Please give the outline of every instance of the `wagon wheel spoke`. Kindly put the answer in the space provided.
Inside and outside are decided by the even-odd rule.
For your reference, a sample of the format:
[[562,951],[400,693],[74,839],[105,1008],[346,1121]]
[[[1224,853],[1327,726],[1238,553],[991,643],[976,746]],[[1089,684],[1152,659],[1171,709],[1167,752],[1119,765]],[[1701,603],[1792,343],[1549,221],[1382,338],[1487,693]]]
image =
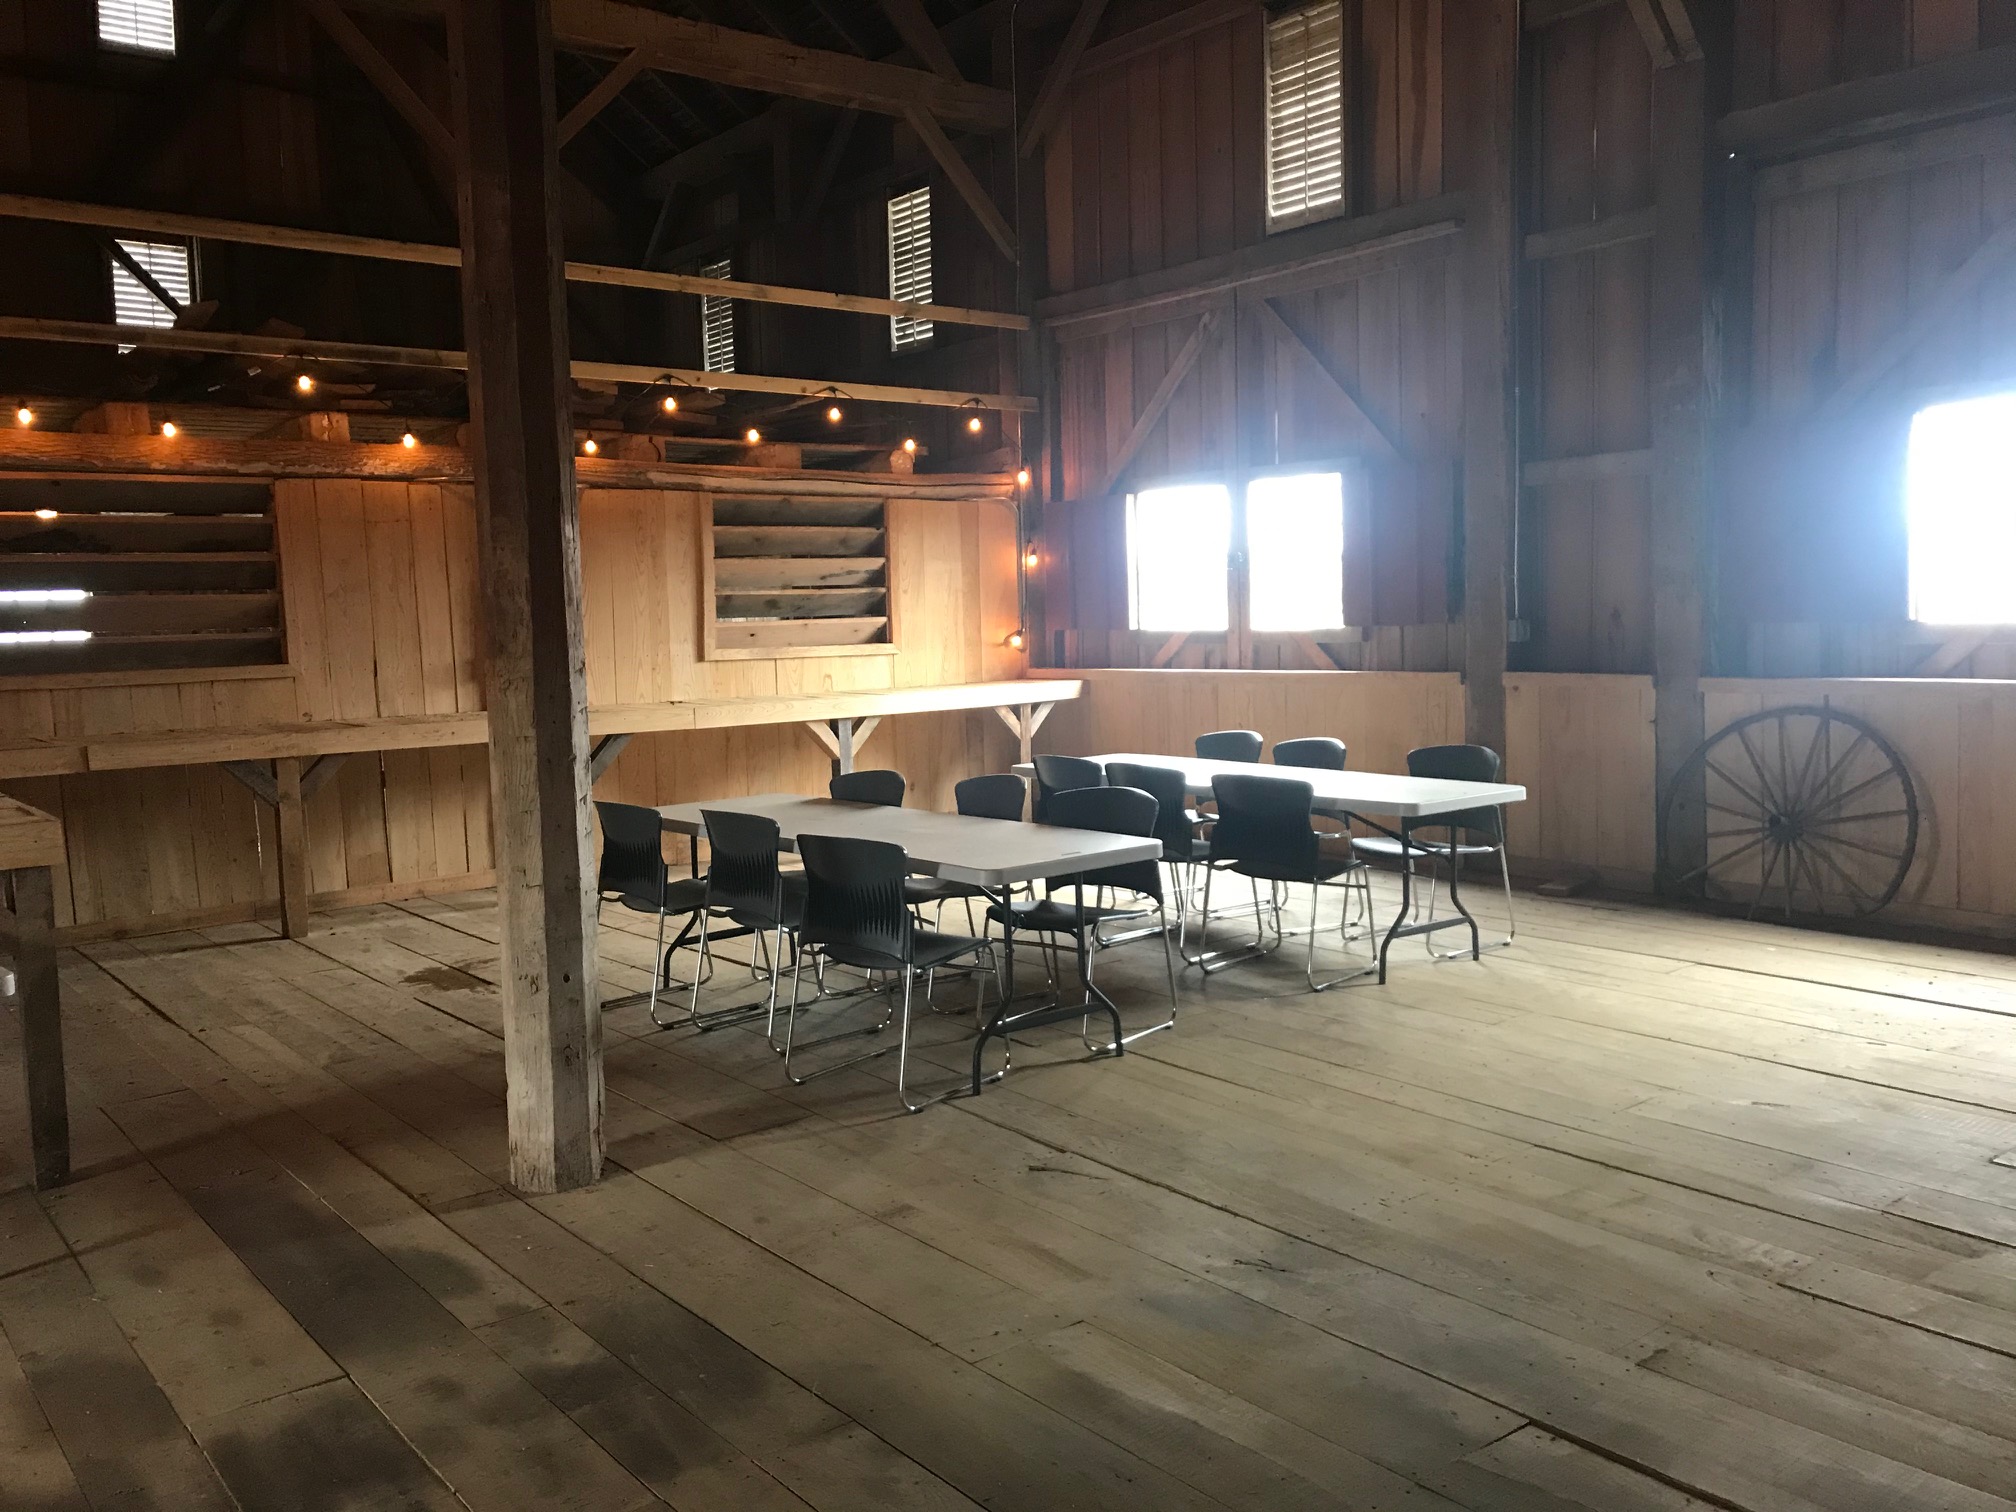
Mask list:
[[1770,809],[1782,811],[1785,807],[1778,797],[1763,764],[1751,742],[1747,728],[1739,727],[1736,732],[1740,743],[1756,774],[1760,787],[1764,793]]
[[[1831,789],[1836,776],[1847,769],[1860,749],[1868,743],[1867,733],[1858,731],[1856,738],[1843,753],[1830,764],[1819,785],[1819,789],[1823,794]],[[1885,773],[1878,775],[1888,775],[1887,768]]]
[[1711,756],[1705,762],[1706,767],[1720,777],[1748,801],[1754,805],[1754,817],[1761,818],[1770,812],[1772,806],[1752,792],[1742,783],[1726,770]]
[[1772,878],[1784,849],[1783,842],[1775,840],[1771,841],[1773,848],[1766,863],[1756,896],[1752,901],[1746,915],[1747,918],[1754,920],[1758,911],[1769,891]]
[[1744,845],[1697,867],[1673,879],[1676,885],[1684,884],[1702,876],[1716,867],[1725,865],[1731,861],[1767,843],[1769,836],[1760,832],[1756,838]]
[[1827,813],[1866,791],[1886,781],[1895,781],[1895,774],[1887,769],[1866,779],[1823,803],[1808,816],[1808,823],[1813,816]]
[[1851,891],[1870,905],[1867,909],[1858,910],[1858,912],[1870,912],[1880,905],[1879,900],[1869,893],[1821,847],[1816,847],[1815,853]]
[[1709,811],[1756,822],[1760,816],[1756,810],[1737,809],[1710,801],[1704,805]]
[[1861,823],[1908,816],[1910,809],[1896,808],[1863,814],[1845,815],[1823,819],[1809,819],[1805,821],[1805,829],[1819,829],[1846,824]]
[[1831,834],[1825,837],[1829,844],[1840,846],[1894,863],[1903,859],[1905,853],[1901,851],[1886,851],[1837,834]]
[[1817,722],[1800,767],[1795,790],[1799,804],[1802,808],[1810,795],[1816,795],[1821,790],[1808,784],[1812,776],[1830,725],[1829,721],[1822,720]]

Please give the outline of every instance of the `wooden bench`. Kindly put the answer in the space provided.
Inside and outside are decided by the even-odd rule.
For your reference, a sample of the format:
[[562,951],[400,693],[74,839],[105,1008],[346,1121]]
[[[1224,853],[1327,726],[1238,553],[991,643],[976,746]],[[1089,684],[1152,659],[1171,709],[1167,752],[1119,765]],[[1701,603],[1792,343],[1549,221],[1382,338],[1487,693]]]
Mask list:
[[[277,813],[282,930],[295,939],[307,930],[309,880],[304,803],[350,754],[486,744],[489,730],[487,713],[477,712],[111,735],[83,740],[23,739],[0,743],[0,780],[189,765],[220,765]],[[789,696],[716,699],[590,708],[588,717],[591,742],[590,781],[600,777],[637,734],[799,723],[824,746],[842,771],[852,771],[856,754],[885,716],[992,708],[1018,740],[1019,760],[1029,760],[1032,738],[1056,703],[1080,697],[1084,685],[1077,679],[1022,679],[1007,681]]]
[[65,862],[63,829],[57,818],[0,795],[0,887],[6,903],[4,946],[12,962],[13,990],[20,1018],[29,1134],[36,1186],[43,1189],[65,1180],[69,1171],[69,1138],[55,939],[53,869]]

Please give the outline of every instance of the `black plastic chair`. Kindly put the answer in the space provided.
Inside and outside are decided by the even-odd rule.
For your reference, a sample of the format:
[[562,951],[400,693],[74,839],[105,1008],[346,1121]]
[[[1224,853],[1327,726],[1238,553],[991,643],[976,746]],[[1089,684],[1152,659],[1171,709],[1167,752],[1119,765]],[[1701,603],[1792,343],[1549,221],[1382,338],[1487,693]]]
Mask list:
[[678,982],[671,977],[671,960],[691,925],[667,948],[665,940],[666,919],[671,915],[699,916],[706,908],[707,884],[704,878],[671,879],[663,851],[661,815],[650,807],[598,801],[595,806],[601,826],[603,843],[597,878],[598,903],[617,903],[636,912],[656,914],[658,920],[652,985],[648,996],[650,1019],[661,1028],[656,1006],[660,987],[693,988],[706,979],[708,963],[703,930],[700,965],[694,983]]
[[1194,744],[1195,756],[1200,759],[1255,763],[1260,762],[1264,741],[1260,732],[1249,730],[1223,730],[1198,736]]
[[941,934],[918,925],[903,896],[910,865],[901,846],[856,838],[804,834],[797,840],[807,882],[803,913],[794,951],[793,987],[788,1012],[783,1058],[788,1078],[796,1085],[888,1052],[888,1047],[827,1064],[801,1076],[792,1064],[798,1051],[883,1030],[897,1009],[869,1028],[835,1033],[799,1046],[795,1039],[804,959],[815,951],[821,960],[871,973],[891,973],[902,979],[897,1088],[905,1109],[915,1113],[939,1098],[913,1101],[907,1088],[907,1062],[915,978],[985,949],[982,939]]
[[[1192,958],[1207,974],[1266,952],[1266,912],[1260,902],[1258,883],[1310,886],[1312,907],[1304,971],[1312,991],[1321,991],[1365,974],[1365,969],[1319,982],[1314,969],[1315,940],[1319,931],[1321,889],[1359,890],[1366,928],[1372,917],[1368,872],[1362,861],[1351,855],[1325,854],[1320,834],[1313,828],[1313,789],[1309,783],[1269,776],[1220,775],[1212,785],[1219,815],[1210,838],[1210,855],[1200,940],[1208,930],[1212,879],[1221,870],[1244,876],[1251,880],[1256,914],[1256,939],[1242,951]],[[1278,909],[1273,910],[1274,944],[1277,949],[1293,932],[1283,930]],[[1348,919],[1340,907],[1339,939],[1350,939]]]
[[[1502,807],[1492,806],[1441,815],[1402,819],[1399,828],[1409,843],[1379,835],[1355,842],[1359,851],[1403,860],[1410,870],[1415,857],[1426,856],[1433,862],[1446,862],[1458,883],[1464,857],[1497,857],[1507,912],[1508,928],[1504,939],[1483,943],[1479,949],[1499,949],[1511,945],[1516,932]],[[1407,754],[1408,775],[1423,778],[1494,783],[1502,780],[1503,762],[1498,753],[1486,746],[1457,744],[1417,748]],[[1469,959],[1470,951],[1435,951],[1432,934],[1423,938],[1431,956],[1438,960]],[[1440,871],[1432,871],[1428,919],[1434,920]],[[1417,838],[1424,831],[1443,831],[1442,842]]]
[[[1090,987],[1097,952],[1155,933],[1162,938],[1170,997],[1170,1013],[1165,1020],[1119,1037],[1122,1044],[1175,1025],[1178,1001],[1174,960],[1169,941],[1169,922],[1159,861],[1151,859],[1105,867],[1058,880],[1047,898],[990,906],[989,919],[1005,930],[1071,938],[1083,953],[1086,984]],[[1067,790],[1052,797],[1046,824],[1109,834],[1154,837],[1160,804],[1149,792],[1122,785]],[[1116,938],[1101,935],[1101,926],[1109,921],[1142,919],[1153,912],[1157,926]],[[1130,893],[1153,903],[1152,910],[1135,905],[1107,906],[1095,900],[1108,890]],[[1085,903],[1085,889],[1096,889],[1094,903]],[[1115,1045],[1093,1046],[1087,1037],[1088,1049],[1112,1051]],[[1059,902],[1057,893],[1069,890],[1072,902]]]
[[[1014,773],[988,774],[962,780],[954,788],[956,811],[963,816],[1020,823],[1027,800],[1028,786],[1024,778]],[[943,905],[951,900],[968,903],[968,925],[972,928],[970,901],[987,896],[986,890],[978,885],[929,877],[910,877],[905,884],[906,901],[913,907],[937,904],[937,922],[942,924]]]
[[[711,849],[706,902],[709,917],[724,916],[759,939],[768,963],[768,992],[765,1004],[746,1004],[701,1015],[698,1010],[698,991],[695,987],[691,1014],[696,1027],[706,1029],[744,1021],[762,1012],[775,1050],[774,1022],[780,986],[782,953],[786,937],[796,933],[804,910],[805,886],[802,874],[784,872],[780,866],[780,830],[774,819],[724,810],[701,811]],[[703,949],[707,925],[702,919]]]
[[1344,742],[1330,737],[1305,737],[1277,742],[1273,750],[1273,761],[1277,766],[1338,771],[1346,770],[1348,755]]
[[1034,820],[1039,823],[1046,822],[1047,807],[1051,799],[1060,792],[1102,786],[1107,780],[1101,763],[1085,758],[1055,755],[1038,755],[1033,758],[1035,778]]
[[836,801],[852,802],[879,806],[902,807],[906,791],[906,782],[901,773],[891,770],[875,769],[834,775],[829,784],[829,796]]
[[1163,843],[1163,861],[1171,868],[1178,911],[1180,952],[1196,884],[1196,869],[1208,859],[1209,843],[1197,833],[1198,815],[1188,807],[1189,792],[1183,774],[1173,769],[1134,763],[1118,762],[1107,764],[1107,782],[1116,787],[1129,787],[1148,792],[1158,802],[1154,836]]

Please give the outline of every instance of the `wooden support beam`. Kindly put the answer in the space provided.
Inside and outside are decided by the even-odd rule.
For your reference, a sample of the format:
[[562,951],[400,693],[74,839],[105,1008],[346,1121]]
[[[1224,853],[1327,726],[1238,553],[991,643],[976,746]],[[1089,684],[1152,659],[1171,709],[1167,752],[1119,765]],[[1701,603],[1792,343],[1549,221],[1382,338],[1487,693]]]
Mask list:
[[1278,340],[1299,352],[1313,365],[1334,394],[1371,434],[1383,456],[1388,460],[1411,465],[1414,459],[1383,421],[1372,412],[1347,379],[1289,319],[1272,299],[1259,298],[1248,305],[1260,315],[1262,323]]
[[1911,676],[1926,678],[1948,678],[1967,660],[1989,643],[1996,632],[1991,628],[1957,630],[1912,668]]
[[1018,760],[1025,764],[1032,760],[1034,737],[1055,707],[1054,701],[1037,704],[1024,703],[1018,706],[996,706],[994,712],[1018,742]]
[[1944,121],[2016,101],[2016,42],[1959,53],[1907,69],[1874,75],[1726,114],[1716,126],[1716,143],[1726,151],[1756,155],[1789,155],[1855,139],[1868,139]]
[[1651,452],[1649,475],[1656,790],[1661,813],[1669,819],[1663,856],[1682,875],[1706,861],[1708,831],[1705,781],[1699,773],[1686,791],[1675,794],[1674,785],[1706,732],[1701,682],[1707,655],[1706,609],[1712,376],[1720,355],[1706,231],[1709,137],[1708,66],[1698,58],[1656,72],[1653,82],[1653,182],[1658,215],[1651,250],[1649,349]]
[[225,772],[236,780],[269,808],[277,808],[280,800],[279,790],[269,763],[251,759],[226,761],[219,764]]
[[835,750],[835,768],[842,775],[855,771],[855,736],[854,721],[850,718],[840,718],[832,722]]
[[[454,247],[245,222],[221,217],[84,204],[35,196],[0,193],[0,215],[129,231],[139,231],[454,268],[460,266],[461,252]],[[592,263],[568,262],[564,270],[570,282],[719,297],[875,315],[911,315],[936,322],[1026,331],[1032,324],[1027,315],[936,304],[920,304],[874,297]]]
[[1541,30],[1605,8],[1622,0],[1522,0],[1522,27],[1526,30]]
[[594,742],[589,761],[589,779],[591,786],[604,775],[633,739],[630,733],[616,733],[603,736]]
[[32,866],[11,871],[15,992],[21,1028],[21,1054],[35,1186],[45,1190],[62,1183],[70,1175],[70,1143],[56,947],[53,874],[49,866]]
[[1589,481],[1606,478],[1648,476],[1653,468],[1654,451],[1647,449],[1585,454],[1559,458],[1527,460],[1521,466],[1521,480],[1525,487],[1543,487],[1559,483]]
[[1465,740],[1505,753],[1511,527],[1519,482],[1512,336],[1514,271],[1520,252],[1515,206],[1520,28],[1516,6],[1496,3],[1466,7],[1463,47],[1455,86],[1457,137],[1469,195],[1461,258],[1463,441],[1462,512]]
[[[461,351],[311,340],[271,334],[246,334],[157,328],[0,315],[0,338],[101,346],[129,345],[146,350],[269,357],[283,360],[320,361],[467,371],[470,354]],[[589,381],[793,395],[810,398],[828,398],[836,388],[850,400],[1017,412],[1034,410],[1035,400],[1019,395],[977,393],[650,366],[581,360],[569,364],[572,377]]]
[[285,937],[294,941],[307,937],[310,911],[310,854],[304,802],[301,758],[283,756],[273,762],[273,778],[276,790],[279,874],[282,930]]
[[776,102],[766,111],[679,152],[646,170],[638,179],[638,187],[651,197],[661,197],[684,184],[704,182],[727,171],[737,158],[760,151],[768,151],[774,138],[789,126],[799,108],[789,100]]
[[335,752],[317,757],[304,767],[301,778],[301,794],[304,800],[310,799],[333,778],[347,759],[349,753]]
[[655,69],[736,87],[898,116],[918,107],[957,129],[987,132],[1013,129],[1014,101],[1005,91],[978,84],[951,81],[923,71],[846,54],[803,47],[779,38],[721,27],[614,0],[554,0],[557,40],[574,50],[609,53],[642,49]]
[[1171,362],[1162,379],[1142,410],[1136,417],[1128,435],[1108,463],[1096,496],[1103,497],[1111,494],[1166,411],[1175,394],[1197,363],[1218,323],[1219,312],[1211,309],[1200,316],[1190,335]]
[[647,54],[634,49],[623,55],[595,86],[562,117],[556,129],[557,145],[564,147],[624,90],[643,69],[647,61]]
[[803,726],[828,753],[829,757],[838,762],[841,752],[841,747],[832,725],[828,722],[818,721],[804,721]]
[[925,12],[920,0],[880,0],[881,8],[905,43],[939,78],[956,85],[966,82],[936,26]]
[[1025,158],[1032,154],[1061,117],[1072,81],[1105,9],[1107,0],[1080,0],[1079,7],[1032,105],[1019,140],[1019,154]]
[[1631,242],[1649,240],[1654,234],[1656,212],[1651,206],[1643,209],[1622,212],[1602,219],[1552,230],[1528,233],[1524,242],[1524,255],[1529,262],[1576,255]]
[[[818,216],[830,193],[859,118],[859,112],[845,111],[828,131],[826,143],[811,182],[798,209],[800,225],[810,225]],[[1028,329],[1032,323],[1024,317],[1017,317],[1022,323],[1020,329]]]
[[977,176],[935,118],[920,108],[912,108],[906,115],[906,120],[1004,257],[1011,263],[1019,262],[1019,253],[1014,232]]
[[469,334],[473,452],[486,612],[491,791],[502,939],[501,995],[512,1181],[524,1192],[550,1192],[592,1184],[601,1170],[603,1085],[588,766],[578,507],[572,463],[552,67],[553,40],[548,0],[462,0],[449,15],[458,136],[464,145],[461,202],[464,328]]
[[1176,632],[1168,637],[1152,656],[1149,663],[1151,670],[1164,668],[1172,663],[1189,639],[1189,632]]
[[335,0],[297,0],[418,136],[442,166],[452,169],[456,159],[454,137],[429,106]]
[[1810,412],[1810,421],[1817,424],[1844,417],[1881,380],[1929,336],[1964,310],[1988,278],[1999,271],[2016,251],[2016,219],[2010,219],[1990,234],[1960,266],[1950,273],[1931,296],[1911,310],[1901,325],[1888,337],[1869,350]]

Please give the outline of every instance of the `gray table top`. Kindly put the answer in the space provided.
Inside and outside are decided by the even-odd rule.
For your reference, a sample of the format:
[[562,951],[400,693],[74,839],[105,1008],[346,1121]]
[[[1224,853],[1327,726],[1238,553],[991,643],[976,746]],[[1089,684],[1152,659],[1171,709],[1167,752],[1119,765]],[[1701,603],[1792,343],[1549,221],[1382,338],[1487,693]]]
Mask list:
[[[1281,767],[1268,763],[1247,763],[1142,753],[1112,753],[1088,757],[1099,764],[1128,763],[1180,771],[1192,793],[1209,797],[1213,777],[1220,775],[1246,775],[1304,781],[1312,787],[1317,807],[1370,815],[1416,818],[1525,801],[1524,786],[1418,778],[1394,774]],[[1016,772],[1033,779],[1033,764],[1017,765]]]
[[913,808],[891,808],[789,794],[767,794],[664,806],[658,809],[666,830],[697,836],[705,833],[703,809],[764,816],[778,822],[782,847],[792,849],[799,834],[810,833],[876,840],[903,846],[916,873],[987,887],[1065,876],[1112,865],[1159,858],[1163,850],[1158,840],[1018,822],[976,818]]

